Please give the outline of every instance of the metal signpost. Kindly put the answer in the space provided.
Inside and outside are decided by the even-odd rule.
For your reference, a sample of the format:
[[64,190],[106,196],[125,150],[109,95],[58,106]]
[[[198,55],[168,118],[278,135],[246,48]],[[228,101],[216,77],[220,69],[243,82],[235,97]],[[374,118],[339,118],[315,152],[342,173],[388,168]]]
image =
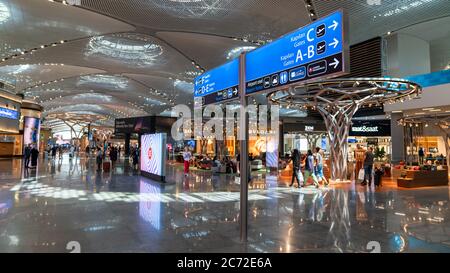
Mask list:
[[195,79],[194,88],[194,98],[198,107],[210,104],[223,102],[239,98],[241,103],[239,125],[241,142],[240,149],[241,192],[240,199],[240,237],[242,242],[247,242],[248,206],[248,180],[249,176],[248,159],[248,116],[246,112],[247,96],[257,93],[285,89],[292,85],[316,80],[320,78],[330,78],[348,73],[349,69],[348,54],[348,45],[345,34],[346,18],[343,10],[339,10],[306,26],[300,28],[271,43],[247,53],[241,54],[239,58],[207,72]]

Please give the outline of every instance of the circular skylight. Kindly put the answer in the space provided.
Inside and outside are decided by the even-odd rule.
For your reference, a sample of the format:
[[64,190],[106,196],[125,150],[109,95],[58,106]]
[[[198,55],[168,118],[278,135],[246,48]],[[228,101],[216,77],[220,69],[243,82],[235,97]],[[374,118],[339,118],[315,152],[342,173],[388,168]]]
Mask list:
[[98,36],[91,38],[88,44],[88,48],[87,55],[99,55],[116,59],[124,62],[128,62],[139,65],[147,65],[153,63],[157,57],[163,54],[163,49],[161,45],[154,43],[154,39],[147,38],[137,34],[113,34],[115,35],[103,36]]
[[153,4],[154,4],[160,8],[165,12],[169,13],[174,16],[181,18],[216,18],[220,16],[224,16],[229,13],[228,5],[232,0],[168,0],[153,0]]
[[10,12],[8,8],[2,3],[0,3],[0,24],[1,24],[5,21],[10,17]]

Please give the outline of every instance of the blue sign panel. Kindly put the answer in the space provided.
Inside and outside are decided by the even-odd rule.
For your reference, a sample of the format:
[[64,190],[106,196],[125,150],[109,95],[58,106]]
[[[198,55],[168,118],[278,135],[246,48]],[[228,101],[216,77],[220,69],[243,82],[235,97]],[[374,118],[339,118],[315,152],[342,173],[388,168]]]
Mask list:
[[275,41],[267,45],[250,52],[246,56],[246,94],[248,94],[314,78],[340,74],[344,74],[345,70],[344,61],[344,45],[346,45],[344,38],[344,16],[343,11],[337,11],[326,17],[286,35]]
[[213,103],[238,97],[239,71],[239,58],[234,60],[207,72],[199,76],[195,79],[194,88],[194,97],[204,97],[204,104]]
[[11,119],[18,119],[19,115],[18,112],[13,110],[1,107],[0,108],[0,117]]

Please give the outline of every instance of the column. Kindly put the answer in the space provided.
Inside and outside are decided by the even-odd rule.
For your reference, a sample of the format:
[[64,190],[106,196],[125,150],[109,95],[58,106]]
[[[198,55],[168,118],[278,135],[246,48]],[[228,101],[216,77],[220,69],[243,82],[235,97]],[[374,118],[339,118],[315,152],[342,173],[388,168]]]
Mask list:
[[398,125],[398,120],[402,118],[404,116],[400,113],[392,113],[391,116],[391,135],[392,147],[391,160],[393,164],[398,164],[401,160],[405,160],[405,150],[404,133],[404,129],[402,125]]

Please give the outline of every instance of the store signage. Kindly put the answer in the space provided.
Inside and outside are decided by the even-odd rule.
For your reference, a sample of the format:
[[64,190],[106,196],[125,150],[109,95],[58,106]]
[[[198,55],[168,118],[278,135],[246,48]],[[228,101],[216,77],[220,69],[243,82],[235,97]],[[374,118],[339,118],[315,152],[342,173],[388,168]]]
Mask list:
[[0,108],[0,117],[11,119],[18,119],[19,116],[18,111],[13,110],[1,107]]
[[353,123],[350,130],[349,135],[352,136],[390,136],[391,134],[391,127],[390,120],[367,120],[361,121],[363,120],[353,120],[352,123]]
[[314,130],[314,126],[311,126],[305,125],[305,132],[313,132]]
[[239,58],[211,70],[197,77],[194,83],[194,97],[203,97],[203,105],[215,103],[236,98],[238,97],[239,71]]
[[378,126],[372,126],[374,127],[366,126],[363,126],[359,127],[352,127],[352,131],[355,132],[377,132],[379,131]]
[[247,53],[246,58],[246,94],[249,94],[291,84],[318,78],[336,76],[344,74],[348,72],[347,66],[348,64],[345,56],[348,50],[344,30],[344,12],[340,10],[326,17],[304,27],[298,29],[269,44]]

